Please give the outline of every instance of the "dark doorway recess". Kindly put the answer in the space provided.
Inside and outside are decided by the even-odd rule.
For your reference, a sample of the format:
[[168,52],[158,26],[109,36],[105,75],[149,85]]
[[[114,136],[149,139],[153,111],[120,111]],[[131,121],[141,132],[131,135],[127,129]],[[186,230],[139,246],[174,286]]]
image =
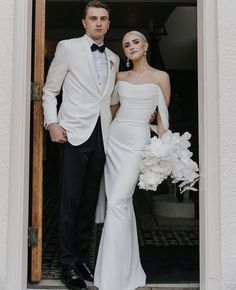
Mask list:
[[[193,159],[198,162],[198,103],[197,80],[197,39],[191,36],[190,25],[188,21],[188,11],[194,14],[196,10],[196,1],[143,1],[113,2],[106,1],[112,9],[111,20],[111,29],[106,38],[106,45],[121,57],[121,64],[125,64],[126,61],[121,48],[121,40],[124,33],[130,30],[138,30],[146,35],[150,43],[149,52],[149,60],[154,67],[165,70],[169,73],[172,87],[171,101],[169,109],[171,130],[182,133],[188,131],[192,134],[191,143],[191,150],[193,154]],[[199,282],[199,227],[198,222],[199,210],[198,193],[181,196],[177,188],[172,186],[169,180],[160,186],[156,192],[144,192],[137,189],[134,196],[134,202],[138,228],[141,261],[147,276],[147,283],[182,283]],[[58,192],[58,167],[59,161],[58,146],[50,142],[47,132],[45,132],[44,155],[44,194],[43,217],[43,252],[42,279],[60,279],[60,267],[57,254],[57,221],[59,197]],[[60,40],[69,38],[83,36],[83,30],[80,19],[82,15],[83,1],[65,1],[47,0],[46,5],[46,44],[45,69],[49,65],[52,59],[56,45]],[[171,215],[161,216],[156,210],[155,201],[172,194],[177,205],[192,204],[193,215],[189,217],[175,217]],[[102,225],[94,225],[88,260],[94,265],[102,229]],[[176,44],[170,37],[178,32],[175,23],[181,15],[187,15],[179,20],[179,24],[189,28],[188,34],[184,32],[177,37]],[[195,37],[197,28],[192,27]],[[168,46],[169,42],[172,46],[170,50]],[[121,70],[126,68],[121,65]]]

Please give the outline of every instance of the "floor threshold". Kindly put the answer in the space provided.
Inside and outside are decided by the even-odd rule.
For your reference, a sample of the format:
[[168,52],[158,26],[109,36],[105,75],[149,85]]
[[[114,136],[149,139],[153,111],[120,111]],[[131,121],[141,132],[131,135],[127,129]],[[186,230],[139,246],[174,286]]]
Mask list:
[[[154,284],[148,284],[144,287],[140,288],[137,289],[139,290],[189,290],[199,290],[200,288],[199,283],[193,283],[163,284],[156,283]],[[33,290],[31,289],[38,290],[68,290],[65,286],[61,281],[57,280],[43,280],[39,283],[33,284],[34,283],[28,284],[27,290]],[[96,290],[97,288],[92,285],[92,283],[88,283],[88,289],[91,290]]]

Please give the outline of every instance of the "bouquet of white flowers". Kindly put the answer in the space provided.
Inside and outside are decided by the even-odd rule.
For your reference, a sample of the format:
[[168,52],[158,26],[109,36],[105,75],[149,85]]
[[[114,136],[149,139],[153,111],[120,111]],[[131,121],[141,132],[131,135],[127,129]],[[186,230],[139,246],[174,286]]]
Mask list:
[[197,189],[193,187],[199,178],[198,170],[199,171],[197,163],[192,160],[192,152],[189,151],[191,134],[186,131],[181,137],[179,133],[173,133],[169,130],[159,138],[155,137],[151,137],[151,143],[145,147],[144,157],[140,165],[140,173],[138,185],[140,189],[151,190],[155,191],[160,183],[169,176],[173,179],[172,183],[176,183],[182,181],[179,186],[181,194],[182,193],[187,190],[197,191]]

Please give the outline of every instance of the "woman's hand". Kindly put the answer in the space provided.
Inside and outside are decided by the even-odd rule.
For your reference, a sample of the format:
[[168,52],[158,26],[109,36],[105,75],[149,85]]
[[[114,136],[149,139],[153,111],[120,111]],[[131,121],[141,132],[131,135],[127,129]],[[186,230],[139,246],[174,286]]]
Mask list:
[[157,111],[154,111],[151,116],[149,122],[150,123],[151,123],[156,119],[157,115]]
[[112,117],[113,120],[118,110],[120,105],[119,104],[119,103],[115,105],[112,105],[110,106]]

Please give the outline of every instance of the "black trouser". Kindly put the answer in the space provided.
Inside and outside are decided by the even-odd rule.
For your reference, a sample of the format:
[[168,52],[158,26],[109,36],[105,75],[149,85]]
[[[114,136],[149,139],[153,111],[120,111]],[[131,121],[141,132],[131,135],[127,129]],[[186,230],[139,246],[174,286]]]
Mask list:
[[61,164],[60,185],[61,199],[59,217],[59,240],[60,260],[63,266],[66,267],[77,261],[79,262],[83,262],[87,253],[91,229],[93,223],[99,191],[100,182],[104,167],[105,160],[105,156],[102,137],[100,117],[89,139],[84,143],[78,146],[74,146],[67,142],[61,146]]

